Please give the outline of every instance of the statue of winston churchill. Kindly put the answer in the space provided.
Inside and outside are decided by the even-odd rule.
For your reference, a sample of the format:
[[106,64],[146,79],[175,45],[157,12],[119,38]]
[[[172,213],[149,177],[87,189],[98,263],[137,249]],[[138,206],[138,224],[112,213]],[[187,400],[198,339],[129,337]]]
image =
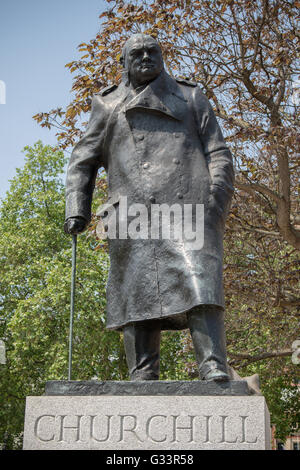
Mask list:
[[160,46],[152,37],[136,33],[125,43],[121,60],[124,68],[123,79],[120,85],[112,85],[94,95],[89,123],[85,134],[75,147],[68,166],[66,186],[66,214],[65,231],[73,235],[82,232],[90,222],[92,194],[98,169],[104,167],[108,176],[108,199],[106,207],[110,205],[118,210],[120,198],[126,196],[128,205],[138,203],[150,208],[154,204],[204,205],[204,243],[201,249],[192,249],[188,240],[109,238],[110,269],[107,287],[107,328],[123,331],[126,356],[131,380],[158,380],[159,374],[161,329],[190,329],[201,380],[229,381],[227,365],[224,322],[223,269],[223,238],[224,226],[233,193],[234,174],[231,154],[225,143],[213,111],[207,99],[195,83],[171,77],[165,70]]

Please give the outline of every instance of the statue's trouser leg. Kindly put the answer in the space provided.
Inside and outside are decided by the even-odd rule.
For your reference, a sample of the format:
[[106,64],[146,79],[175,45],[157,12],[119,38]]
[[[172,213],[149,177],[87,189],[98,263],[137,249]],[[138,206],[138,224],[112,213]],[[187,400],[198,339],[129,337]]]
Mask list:
[[188,324],[191,334],[201,379],[206,380],[229,380],[227,368],[226,349],[226,341],[224,321],[224,312],[221,307],[210,305],[203,305],[191,310],[188,314]]
[[149,320],[149,321],[135,323],[125,326],[123,330],[124,336],[124,343],[127,363],[131,381],[147,380],[158,380],[159,376],[160,362],[160,345],[161,329],[159,321],[153,321]]

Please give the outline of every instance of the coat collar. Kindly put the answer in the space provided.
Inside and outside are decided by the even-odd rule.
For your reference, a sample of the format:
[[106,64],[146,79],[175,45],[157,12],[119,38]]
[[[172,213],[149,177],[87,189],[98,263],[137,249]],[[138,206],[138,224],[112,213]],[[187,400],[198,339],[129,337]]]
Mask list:
[[[186,101],[180,89],[175,80],[171,77],[163,70],[155,80],[151,82],[138,94],[131,98],[129,96],[129,100],[125,105],[125,112],[138,108],[155,111],[167,115],[172,118],[177,120],[181,120],[181,114],[180,109],[182,109],[182,101]],[[128,86],[126,96],[131,95]]]

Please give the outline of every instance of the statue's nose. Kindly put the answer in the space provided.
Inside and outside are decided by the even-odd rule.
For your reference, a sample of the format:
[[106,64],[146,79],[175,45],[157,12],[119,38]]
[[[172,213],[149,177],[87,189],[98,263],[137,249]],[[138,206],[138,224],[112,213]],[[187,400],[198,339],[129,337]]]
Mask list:
[[148,51],[144,50],[142,59],[144,60],[145,59],[149,59],[150,56],[149,55]]

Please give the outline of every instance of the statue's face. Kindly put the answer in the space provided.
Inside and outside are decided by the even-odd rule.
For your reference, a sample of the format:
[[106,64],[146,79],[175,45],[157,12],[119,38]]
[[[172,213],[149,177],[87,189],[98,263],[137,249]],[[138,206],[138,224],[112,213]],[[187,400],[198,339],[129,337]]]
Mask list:
[[130,78],[130,81],[136,86],[142,85],[154,79],[159,75],[163,68],[163,60],[161,50],[157,42],[150,37],[140,35],[129,40],[126,55],[126,63]]

